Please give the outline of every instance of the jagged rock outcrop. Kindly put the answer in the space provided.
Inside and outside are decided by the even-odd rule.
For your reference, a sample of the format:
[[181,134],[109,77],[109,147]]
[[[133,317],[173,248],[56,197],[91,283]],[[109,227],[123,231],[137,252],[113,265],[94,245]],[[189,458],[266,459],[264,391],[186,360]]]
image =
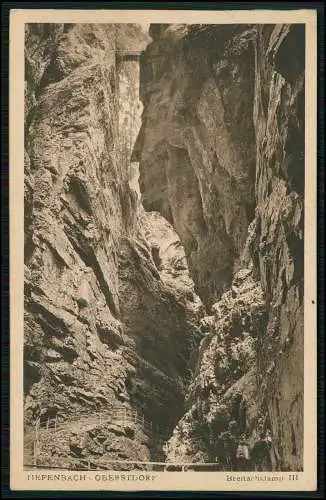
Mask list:
[[[219,459],[223,467],[220,438],[233,420],[252,445],[262,428],[271,427],[276,468],[296,470],[302,469],[303,438],[303,268],[304,188],[304,28],[300,25],[151,25],[151,41],[139,62],[123,58],[123,51],[141,51],[149,41],[138,25],[26,24],[25,48],[25,368],[24,375],[26,448],[30,453],[35,420],[58,416],[63,424],[55,435],[40,430],[37,454],[50,464],[65,465],[76,459],[82,467],[90,461],[96,466],[114,459],[148,460],[159,455],[161,438],[170,438],[167,460],[203,461]],[[140,422],[101,424],[94,413],[121,405],[129,411],[138,410],[153,426],[150,434]],[[138,97],[138,78],[143,112]]]
[[252,252],[267,300],[268,318],[264,341],[258,355],[262,375],[270,363],[274,370],[266,379],[266,397],[272,428],[284,467],[296,470],[303,468],[303,379],[304,361],[303,351],[304,289],[304,209],[305,91],[305,38],[304,25],[259,27],[256,45],[256,66],[254,115],[257,151],[256,182],[257,203],[256,214],[256,238]]
[[252,116],[254,61],[252,46],[253,28],[246,25],[246,31],[228,26],[215,28],[207,33],[192,33],[190,29],[180,25],[162,26],[161,35],[155,33],[156,25],[150,31],[154,40],[148,47],[141,61],[140,96],[145,107],[142,117],[143,122],[134,151],[134,158],[140,161],[140,182],[143,204],[146,210],[157,210],[173,224],[180,237],[186,252],[190,269],[200,295],[211,305],[230,284],[234,265],[239,257],[246,239],[247,227],[253,216],[254,201],[255,151],[254,130]]
[[262,412],[263,397],[260,393],[261,380],[257,368],[257,351],[263,341],[263,334],[266,323],[266,307],[264,295],[259,282],[254,279],[252,269],[241,269],[235,276],[231,287],[212,308],[212,315],[203,319],[205,335],[200,344],[197,368],[187,396],[187,412],[179,422],[169,442],[168,460],[216,462],[223,466],[223,450],[219,449],[220,437],[231,421],[237,422],[239,434],[246,432],[252,444],[256,439],[265,416]]
[[[237,338],[234,349],[241,353],[245,343],[249,342],[250,363],[237,360],[234,374],[231,368],[233,355],[222,355],[225,345],[218,332],[225,331],[213,312],[204,326],[212,337],[202,340],[197,370],[188,399],[189,408],[179,423],[170,442],[169,458],[182,457],[187,460],[212,457],[216,451],[212,445],[211,432],[221,434],[232,417],[232,395],[240,393],[241,401],[256,401],[240,424],[248,430],[252,440],[261,426],[270,426],[279,468],[299,471],[303,465],[303,274],[304,130],[304,27],[300,25],[216,26],[152,25],[150,31],[152,40],[141,60],[141,97],[144,107],[142,126],[134,150],[134,159],[140,160],[140,184],[144,207],[149,210],[157,210],[173,224],[184,246],[192,276],[202,299],[210,307],[230,286],[235,272],[249,268],[253,287],[264,295],[264,319],[253,337],[241,323],[226,327],[226,339]],[[212,388],[207,391],[199,382],[206,369],[211,371]],[[214,411],[219,424],[215,428],[210,423],[212,403],[221,408]],[[198,429],[201,424],[205,427],[202,442]],[[224,303],[226,294],[216,305],[217,312]],[[230,309],[237,303],[234,298]]]
[[[141,411],[154,426],[163,425],[169,430],[182,414],[185,387],[191,376],[194,350],[199,340],[198,324],[204,309],[189,276],[182,246],[172,227],[158,214],[144,214],[135,187],[136,167],[130,165],[130,153],[141,111],[137,97],[138,63],[128,62],[127,69],[115,56],[115,50],[143,48],[147,40],[140,28],[134,25],[32,24],[26,26],[25,127],[25,337],[24,357],[25,419],[26,436],[30,439],[37,417],[45,422],[48,417],[57,416],[64,420],[91,419],[94,412],[119,405]],[[85,443],[85,432],[80,428],[70,451],[68,445],[72,430],[69,423],[61,428],[60,440],[40,432],[38,451],[42,458],[57,457],[60,466],[64,457],[69,458],[72,448],[83,459],[99,460],[98,446]],[[133,431],[105,427],[105,438],[112,442],[108,457],[150,459],[151,438],[138,425]]]

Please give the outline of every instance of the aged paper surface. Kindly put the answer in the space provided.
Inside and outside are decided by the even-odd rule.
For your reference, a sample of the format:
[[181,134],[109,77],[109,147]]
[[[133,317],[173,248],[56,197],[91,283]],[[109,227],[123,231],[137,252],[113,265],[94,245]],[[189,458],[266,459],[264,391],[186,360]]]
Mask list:
[[[11,490],[38,490],[68,491],[69,490],[87,491],[105,490],[105,491],[174,490],[174,491],[315,491],[317,476],[316,388],[317,388],[316,332],[316,16],[313,10],[298,10],[298,11],[118,11],[118,10],[12,10],[10,15],[10,275],[11,321],[11,443],[10,477],[11,477]],[[300,354],[297,359],[297,368],[294,365],[294,371],[298,369],[298,383],[291,371],[285,371],[293,363],[293,351],[289,354],[286,343],[291,341],[285,339],[272,363],[277,364],[282,356],[289,356],[283,366],[281,361],[279,371],[283,373],[285,380],[274,378],[280,384],[279,394],[276,398],[280,402],[275,405],[267,395],[268,426],[265,425],[264,440],[261,433],[259,438],[259,424],[257,428],[249,409],[240,423],[244,430],[238,443],[247,451],[243,451],[243,463],[252,463],[246,466],[239,466],[241,461],[239,445],[233,457],[226,458],[224,463],[222,458],[219,462],[217,451],[216,456],[211,451],[214,438],[209,438],[209,443],[197,445],[187,433],[185,422],[189,421],[193,427],[193,414],[188,403],[178,416],[174,415],[171,422],[162,422],[170,426],[170,434],[167,434],[162,450],[165,453],[165,461],[153,455],[149,455],[148,435],[149,432],[155,437],[155,418],[162,423],[155,412],[150,416],[151,403],[138,406],[140,400],[134,395],[134,401],[138,404],[133,408],[133,399],[130,399],[131,389],[127,384],[119,392],[120,401],[128,402],[116,406],[123,412],[119,414],[110,412],[106,415],[104,406],[93,406],[92,395],[82,388],[88,387],[86,381],[84,386],[78,386],[71,404],[77,413],[77,417],[69,414],[69,407],[65,415],[65,405],[68,401],[62,395],[76,383],[72,382],[72,372],[61,379],[58,367],[74,366],[79,374],[79,359],[84,356],[80,354],[80,344],[83,341],[82,325],[86,325],[80,319],[85,308],[90,307],[94,312],[100,300],[101,293],[94,292],[92,302],[83,288],[93,281],[90,280],[79,288],[77,299],[79,316],[74,318],[68,305],[69,299],[69,281],[64,282],[62,276],[66,276],[64,268],[72,268],[72,275],[75,273],[72,242],[71,253],[68,244],[58,248],[57,241],[60,241],[59,231],[62,231],[62,241],[64,241],[64,232],[58,221],[61,216],[61,211],[70,203],[70,214],[79,195],[80,207],[79,212],[84,214],[84,221],[87,219],[87,235],[94,235],[89,217],[99,218],[92,207],[93,198],[101,197],[100,190],[106,193],[112,189],[103,177],[94,197],[94,192],[85,203],[85,191],[74,190],[75,201],[70,198],[70,190],[58,192],[58,210],[48,214],[54,208],[46,205],[53,194],[52,189],[57,190],[58,182],[66,182],[60,168],[65,169],[71,186],[84,182],[87,171],[75,172],[73,178],[69,172],[78,154],[75,152],[79,147],[82,151],[87,141],[83,135],[85,131],[83,120],[90,120],[87,125],[88,134],[93,134],[91,156],[97,154],[103,146],[104,154],[98,154],[94,161],[96,166],[101,164],[95,162],[105,162],[108,154],[103,145],[100,128],[104,122],[95,122],[100,112],[101,107],[106,108],[108,96],[105,89],[99,88],[99,96],[103,91],[101,104],[94,115],[86,94],[83,94],[84,84],[96,76],[94,83],[89,84],[96,86],[103,75],[96,81],[98,68],[102,71],[101,54],[105,53],[107,40],[100,37],[98,27],[101,25],[142,25],[145,40],[150,24],[158,24],[155,32],[155,26],[151,33],[155,43],[152,46],[158,48],[153,57],[169,59],[173,50],[177,50],[180,31],[190,33],[190,41],[194,32],[198,37],[203,35],[205,40],[211,40],[203,51],[209,51],[215,39],[209,38],[216,27],[220,27],[218,33],[224,33],[222,29],[227,26],[235,27],[232,35],[235,45],[227,45],[229,51],[214,62],[220,94],[211,89],[207,83],[207,92],[203,93],[197,109],[198,117],[202,120],[202,127],[208,126],[207,130],[213,130],[212,134],[217,136],[217,155],[220,149],[226,150],[216,162],[225,162],[226,168],[229,156],[231,168],[237,182],[242,174],[236,171],[239,165],[235,165],[234,158],[239,158],[239,164],[241,163],[241,154],[246,150],[248,137],[244,137],[241,151],[237,152],[235,144],[237,135],[236,127],[232,129],[232,112],[240,106],[245,93],[254,94],[253,114],[256,130],[256,196],[262,219],[266,216],[269,222],[277,219],[278,203],[282,203],[283,189],[291,193],[286,200],[295,222],[298,211],[300,212],[300,191],[304,185],[304,260],[299,260],[299,274],[304,261],[304,343],[303,342],[304,367],[300,364]],[[121,130],[127,130],[131,100],[139,100],[132,88],[124,102],[123,88],[129,88],[130,82],[128,79],[131,74],[138,76],[138,64],[146,45],[116,48],[116,57],[120,58],[119,61],[131,62],[130,73],[126,69],[120,70],[118,113],[125,113],[126,120],[118,126],[117,137],[122,137],[124,152],[133,149],[134,159],[130,161],[141,164],[141,189],[146,210],[156,212],[164,211],[161,206],[155,205],[154,200],[151,205],[151,193],[146,190],[152,181],[155,185],[155,175],[157,175],[157,183],[163,182],[158,169],[156,174],[149,180],[146,178],[146,170],[153,168],[148,160],[143,159],[149,154],[156,155],[155,162],[158,162],[160,157],[156,150],[155,138],[146,151],[146,140],[148,141],[152,130],[155,130],[160,138],[163,137],[173,120],[159,111],[162,100],[166,99],[163,89],[156,90],[160,84],[154,64],[151,75],[154,81],[153,87],[143,89],[143,104],[145,109],[143,116],[136,119],[138,129],[130,131],[130,136],[122,137]],[[192,204],[193,211],[196,211],[195,198],[192,198],[193,188],[187,195],[187,188],[189,187],[185,180],[177,179],[175,184],[171,183],[168,186],[170,201],[172,206],[174,225],[183,245],[187,257],[191,256],[191,252],[187,253],[187,238],[190,238],[189,233],[196,232],[200,226],[197,219],[195,221],[191,220],[189,214],[191,211],[187,204]],[[102,254],[96,254],[97,264],[84,257],[86,264],[90,268],[90,274],[94,271],[94,287],[99,283],[100,288],[105,290],[106,304],[103,307],[108,307],[115,318],[120,317],[117,311],[125,309],[122,303],[117,308],[115,295],[106,290],[118,279],[112,272],[111,264]],[[305,78],[304,96],[305,117],[301,117],[299,108],[291,107],[302,87],[302,73],[300,77],[298,65],[300,66],[300,58],[297,53],[298,46],[294,43],[283,42],[289,32],[288,26],[304,25],[305,64],[304,65]],[[255,81],[247,87],[241,80],[243,67],[233,61],[232,57],[237,57],[237,49],[252,41],[252,37],[262,36],[258,45],[256,37],[255,53],[253,51],[253,71],[255,71]],[[182,141],[187,141],[187,134],[190,133],[189,123],[193,123],[187,114],[187,107],[182,110],[182,121],[177,124],[173,133],[174,139],[170,137],[169,158],[171,168],[171,157],[175,162],[174,169],[180,165],[181,170],[188,160],[185,160],[179,140],[179,126],[185,126],[181,134]],[[158,215],[150,215],[147,231],[148,241],[153,242],[151,263],[157,264],[159,275],[162,269],[162,260],[159,255],[166,241],[176,245],[176,235],[169,226],[162,224],[159,250],[155,238],[149,227],[158,224]],[[286,302],[286,307],[291,307],[291,300],[296,304],[297,296],[300,293],[295,281],[297,271],[297,254],[292,245],[294,236],[285,232],[286,251],[293,253],[286,268],[283,277],[286,283],[291,282],[286,290],[292,299]],[[101,455],[101,452],[94,451],[94,440],[91,449],[72,441],[78,438],[78,432],[93,439],[93,429],[102,428],[101,432],[105,434],[110,426],[113,428],[112,433],[108,435],[111,441],[106,449],[109,454]],[[196,271],[190,273],[200,298],[196,296],[199,304],[210,292],[205,289],[205,279],[209,281],[212,274],[208,273],[199,285],[196,281],[206,263],[200,260],[200,238],[196,236],[197,245],[199,240],[199,251],[197,246],[193,252],[197,252],[197,262],[189,259],[189,268]],[[289,154],[289,160],[284,161],[277,157],[271,160],[274,136],[272,139],[267,134],[274,130],[273,120],[280,119],[280,123],[285,123],[284,135],[280,134],[279,141],[285,140],[284,155]],[[169,86],[180,67],[178,64],[183,64],[181,55],[172,60],[175,66],[171,72],[164,60],[160,69],[160,78],[164,78],[165,71],[168,76],[166,85],[172,92],[169,98],[177,110],[181,110],[175,96],[179,95],[178,85],[182,86],[177,78],[173,93]],[[107,335],[119,335],[112,326],[116,320],[113,318],[111,326],[104,328],[102,323],[96,329],[104,347],[108,351],[111,365],[124,357],[117,348],[108,343]],[[77,321],[78,327],[72,341],[78,344],[77,351],[59,338],[55,344],[45,345],[45,336],[51,330],[50,338],[64,325],[65,331],[72,327],[73,321]],[[269,446],[270,443],[274,450],[274,462],[270,467],[259,463],[258,457],[250,461],[246,453],[251,453],[252,456],[255,442],[263,439],[263,446]],[[264,31],[260,31],[259,26],[266,25],[266,32],[273,34],[267,43],[270,49],[267,56],[277,58],[274,75],[265,75],[261,68],[265,64],[259,59],[263,57],[263,52],[259,53],[264,44]],[[215,116],[215,122],[208,123],[211,118],[209,108],[215,106],[214,100],[224,98],[222,107],[228,113],[230,136],[228,131],[226,135],[223,123],[215,130],[216,123],[220,123],[220,113],[218,110]],[[278,179],[271,179],[266,194],[264,189],[259,187],[260,180],[257,172],[274,165],[281,165]],[[220,396],[223,402],[227,401],[227,397],[236,385],[238,391],[245,393],[249,388],[249,373],[245,370],[232,385],[230,382],[229,391]],[[152,394],[151,387],[160,391],[160,371],[153,371],[154,375],[148,375],[149,381],[143,371],[144,384],[148,388],[141,395]],[[210,209],[204,186],[206,181],[201,178],[207,174],[209,176],[209,169],[196,174],[201,183],[201,194],[204,204],[204,219]],[[66,50],[56,44],[56,25],[64,27],[59,29],[62,38],[71,42],[71,53],[62,53],[60,50]],[[297,150],[298,136],[291,142],[291,134],[304,123],[304,152]],[[55,295],[64,293],[58,282],[61,280],[66,288],[67,308],[64,307],[58,312],[58,303]],[[65,123],[68,108],[70,113],[74,113],[74,106],[80,107],[81,114],[73,124]],[[137,199],[139,194],[138,176],[135,173],[130,175],[128,181]],[[61,456],[55,442],[63,439],[63,446],[68,446],[65,440],[69,440],[71,455],[64,453]],[[226,294],[207,298],[206,307],[226,301]],[[182,73],[184,81],[190,81],[190,101],[195,93],[190,71]],[[75,421],[84,404],[88,420],[83,425],[82,415],[79,422],[81,426],[80,430]],[[224,80],[220,69],[227,68],[232,58],[231,80]],[[264,101],[263,78],[270,78],[271,83]],[[108,114],[104,115],[105,129],[109,128],[110,114],[114,113],[114,103]],[[47,45],[47,50],[53,52],[40,58],[40,43]],[[51,272],[48,284],[50,283],[49,291],[42,290],[49,268]],[[304,160],[304,171],[296,175],[292,169],[298,168],[299,161]],[[84,73],[81,76],[70,71],[82,63]],[[53,397],[57,402],[51,406],[49,402],[49,387],[54,387]],[[304,390],[301,391],[295,386],[300,385],[300,370],[304,373]],[[130,420],[127,427],[126,418],[129,417],[132,408],[133,421],[136,431],[130,428]],[[113,218],[117,217],[113,210],[105,214],[101,223],[105,225],[111,212]],[[222,185],[222,189],[227,189],[228,181],[223,177],[225,184],[222,185],[222,177],[218,177],[217,185]],[[297,313],[296,305],[291,313],[292,318],[283,321],[282,325],[288,324]],[[241,91],[237,93],[237,90],[231,100],[227,97],[227,90],[234,91],[235,88]],[[92,189],[92,184],[98,180],[86,179],[86,189]],[[205,425],[209,427],[208,410],[203,410]],[[303,395],[303,415],[296,406]],[[183,443],[187,442],[195,451],[183,451]],[[204,145],[206,140],[194,135],[190,142],[194,143],[201,140]],[[185,192],[186,198],[175,202],[173,197],[182,195],[182,190]],[[89,360],[89,381],[95,369]],[[262,289],[270,289],[271,284],[262,280]],[[277,233],[274,244],[281,241],[283,232]],[[203,330],[209,330],[209,318],[200,324],[204,324]],[[30,92],[26,78],[37,87]],[[94,418],[100,420],[90,426],[90,411]],[[224,433],[219,430],[219,436],[225,436],[231,428],[226,426]],[[155,105],[151,104],[153,98],[151,92],[159,96]],[[264,122],[265,138],[261,136],[260,124]],[[53,113],[53,106],[58,110],[46,121],[46,113]],[[269,214],[268,200],[274,199],[274,204]],[[291,66],[291,53],[299,62]],[[195,72],[200,59],[191,62]],[[53,373],[53,378],[49,382],[44,373]],[[146,117],[151,120],[151,129],[146,128]],[[202,244],[202,248],[209,248],[209,238]],[[241,113],[237,115],[239,129],[246,126],[241,123],[239,117]],[[41,357],[36,357],[33,349],[40,349]],[[82,62],[90,57],[94,66]],[[27,302],[26,319],[24,320],[24,301]],[[153,394],[153,406],[157,405],[157,395]],[[167,403],[171,410],[175,403],[173,399]],[[265,117],[262,108],[264,102],[268,111]],[[286,162],[288,171],[283,175],[282,168]],[[150,364],[156,359],[154,354],[149,355]],[[76,25],[86,26],[84,31],[76,29]],[[79,87],[78,78],[85,78],[84,83]],[[205,164],[205,150],[199,164]],[[127,218],[122,210],[122,219],[128,225]],[[55,148],[51,142],[55,132],[56,136]],[[24,259],[25,259],[25,297],[24,297]],[[281,113],[274,109],[273,98]],[[151,115],[152,108],[157,109],[157,115]],[[69,240],[77,244],[73,233]],[[146,436],[139,438],[137,433],[145,432]],[[41,328],[42,331],[40,348],[40,340],[37,336]],[[233,191],[234,197],[238,196],[236,185]],[[219,200],[223,206],[223,195],[219,194]],[[285,258],[282,253],[277,257],[280,261]],[[120,302],[127,301],[131,291]],[[160,350],[159,338],[154,344]],[[97,355],[97,347],[93,347],[93,355]],[[198,397],[202,403],[204,390]],[[193,156],[190,160],[195,165],[197,160]],[[258,297],[260,288],[253,288]],[[222,239],[216,246],[224,247]],[[253,217],[243,224],[246,228]],[[241,25],[247,25],[246,30],[239,29]],[[42,75],[40,81],[36,83],[37,75]],[[267,231],[273,231],[273,221]],[[287,398],[291,399],[291,405],[287,407]],[[194,406],[199,405],[198,401],[191,400]],[[289,115],[293,114],[293,121],[290,124]],[[236,465],[230,464],[233,458],[237,461]],[[259,95],[262,95],[262,105],[259,104]],[[182,182],[182,189],[178,191],[178,184]],[[128,280],[122,273],[120,280]],[[189,218],[178,220],[178,215]],[[108,267],[108,279],[105,275],[106,266]],[[282,286],[275,280],[274,287]],[[91,49],[85,49],[84,40]],[[206,218],[206,230],[209,232],[209,226]],[[187,287],[189,279],[188,273],[185,282]],[[60,116],[62,116],[62,129],[60,129]],[[175,171],[168,172],[171,179]],[[217,315],[218,306],[212,308]],[[167,409],[162,407],[162,411],[168,415]],[[207,253],[207,263],[212,254]],[[212,288],[217,284],[212,278]],[[179,347],[173,347],[171,342],[171,352]],[[110,447],[114,440],[116,449]],[[112,168],[114,162],[104,168]],[[264,242],[260,240],[260,252]],[[240,270],[234,263],[234,271]],[[24,213],[24,190],[25,190],[25,213]],[[167,275],[161,274],[163,282]],[[233,109],[230,103],[233,100],[235,104]],[[68,33],[71,28],[75,36]],[[129,214],[134,212],[137,202]],[[291,421],[287,422],[287,411]],[[302,459],[298,449],[299,446],[302,452]],[[27,111],[24,119],[24,105]],[[211,238],[218,237],[218,231]],[[37,277],[37,270],[43,276]],[[171,309],[171,316],[177,314]],[[217,317],[208,314],[206,318]],[[158,315],[157,322],[163,321]],[[114,129],[114,123],[110,124],[111,129]],[[28,225],[34,228],[29,232]],[[264,274],[264,268],[261,267],[261,274]],[[160,368],[160,361],[157,361],[157,367]],[[24,335],[25,335],[25,354],[24,354]],[[167,353],[163,350],[160,357]],[[165,452],[165,447],[168,447],[170,451]],[[247,113],[244,104],[243,113]],[[57,154],[57,163],[53,159]],[[169,325],[169,319],[163,319]],[[294,327],[294,336],[298,327]],[[266,381],[270,374],[266,372]],[[230,61],[225,54],[230,54]],[[189,172],[184,177],[189,179]],[[188,380],[193,385],[194,379]],[[86,114],[82,116],[82,111],[84,109]],[[119,155],[120,163],[124,161]],[[224,287],[223,292],[226,292],[228,288]],[[66,432],[69,423],[69,434]],[[192,148],[188,145],[188,153]],[[150,427],[148,433],[145,426]],[[303,428],[302,436],[298,436]],[[140,125],[143,132],[139,133]],[[138,82],[135,90],[138,92]],[[47,157],[44,157],[47,147]],[[136,308],[133,313],[136,318]],[[100,378],[107,374],[103,372]],[[103,426],[103,418],[105,418],[105,425]],[[135,451],[132,451],[132,446],[135,446]],[[236,297],[238,292],[233,290]],[[118,363],[114,366],[117,371]],[[100,439],[97,443],[102,446]],[[115,88],[111,81],[111,88]],[[284,313],[282,309],[280,319]],[[151,321],[155,323],[155,316]],[[280,91],[280,100],[277,93]],[[160,192],[160,187],[157,188],[157,192]],[[162,123],[157,125],[159,119]],[[222,43],[220,38],[217,43]],[[161,314],[161,309],[156,310]],[[52,255],[45,258],[44,255]],[[70,334],[66,333],[66,339]],[[296,336],[293,341],[296,344]],[[70,92],[68,97],[65,93]],[[25,216],[25,227],[24,227],[24,216]],[[91,389],[95,391],[98,387]],[[25,134],[25,144],[24,144],[24,134]],[[293,422],[297,418],[298,422]],[[24,433],[25,433],[25,443],[24,443]],[[24,365],[24,356],[25,356],[25,365]]]

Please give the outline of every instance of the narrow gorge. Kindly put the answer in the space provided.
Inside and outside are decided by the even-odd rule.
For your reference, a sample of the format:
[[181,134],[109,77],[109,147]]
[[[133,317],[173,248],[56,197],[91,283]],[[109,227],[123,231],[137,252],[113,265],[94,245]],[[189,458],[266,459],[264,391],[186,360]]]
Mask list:
[[[25,245],[24,395],[25,463],[53,467],[120,468],[118,462],[126,461],[125,467],[143,467],[134,462],[213,463],[224,470],[221,441],[232,423],[252,448],[263,432],[270,431],[273,444],[272,470],[303,470],[303,285],[305,61],[305,25],[245,25],[27,24],[25,34]],[[118,410],[122,418],[111,418]]]

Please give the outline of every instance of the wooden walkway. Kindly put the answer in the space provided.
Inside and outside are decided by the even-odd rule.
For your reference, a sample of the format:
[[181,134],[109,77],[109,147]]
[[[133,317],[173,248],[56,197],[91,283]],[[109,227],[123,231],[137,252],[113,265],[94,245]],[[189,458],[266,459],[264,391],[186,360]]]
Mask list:
[[[135,470],[159,471],[170,472],[203,471],[220,471],[222,470],[219,464],[214,462],[199,462],[195,463],[181,462],[166,462],[144,461],[138,461],[106,460],[104,465],[96,465],[90,460],[84,460],[84,462],[69,460],[71,465],[59,467],[46,464],[42,465],[42,460],[38,459],[36,464],[25,463],[23,468],[32,470],[53,469],[75,471],[112,471],[116,472],[125,470],[130,471],[133,465]],[[114,469],[117,465],[120,469]]]
[[39,453],[40,444],[43,438],[50,434],[54,435],[63,431],[84,433],[100,426],[107,426],[112,425],[121,426],[138,425],[145,434],[160,436],[159,440],[164,444],[168,434],[168,427],[154,426],[150,420],[146,419],[143,413],[136,409],[128,408],[124,406],[116,406],[104,410],[92,412],[92,415],[83,416],[79,415],[74,418],[65,418],[59,415],[52,417],[43,417],[37,419],[34,426],[34,430],[25,434],[24,439],[25,456],[29,460],[33,457],[34,466],[40,458]]
[[[100,464],[95,463],[90,459],[75,459],[72,457],[65,457],[66,464],[61,466],[51,465],[51,459],[54,465],[58,462],[58,458],[51,458],[40,456],[38,452],[40,440],[46,435],[59,433],[64,430],[71,432],[77,431],[86,432],[99,426],[115,424],[113,425],[127,426],[131,424],[139,425],[145,433],[149,433],[153,432],[153,426],[152,422],[146,419],[143,413],[123,406],[119,406],[100,411],[93,412],[92,416],[87,415],[87,417],[79,416],[75,418],[64,419],[59,416],[54,417],[40,418],[35,422],[35,434],[25,436],[26,441],[29,445],[33,445],[33,449],[29,452],[25,453],[25,459],[24,468],[28,470],[40,470],[45,469],[77,471],[127,471],[134,470],[179,472],[194,471],[218,471],[222,469],[218,463],[205,462],[197,463],[179,462],[123,460],[106,459],[104,464]],[[161,437],[162,445],[166,442]]]
[[139,61],[140,58],[143,51],[125,50],[117,50],[116,52],[115,50],[116,59],[119,61]]
[[35,436],[45,431],[50,431],[55,432],[67,427],[70,424],[74,424],[79,427],[83,428],[88,427],[93,428],[99,425],[108,424],[114,424],[127,426],[129,424],[136,424],[140,425],[145,433],[151,433],[154,431],[163,433],[168,429],[156,426],[155,430],[153,424],[150,420],[146,419],[143,413],[136,409],[134,410],[121,405],[119,406],[92,412],[92,416],[83,417],[81,414],[75,417],[65,418],[63,416],[57,415],[53,417],[38,418],[35,423]]

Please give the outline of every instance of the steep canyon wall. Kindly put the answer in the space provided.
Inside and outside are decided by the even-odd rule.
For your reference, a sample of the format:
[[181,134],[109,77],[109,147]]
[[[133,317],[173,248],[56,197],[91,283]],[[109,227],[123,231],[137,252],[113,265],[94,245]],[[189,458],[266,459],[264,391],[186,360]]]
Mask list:
[[173,224],[183,243],[196,289],[206,305],[208,314],[203,323],[206,334],[200,345],[197,368],[186,398],[187,411],[176,427],[169,443],[168,460],[214,460],[219,454],[219,439],[232,419],[240,432],[246,432],[252,445],[263,429],[272,429],[275,468],[301,469],[303,465],[303,268],[304,176],[304,27],[299,25],[222,25],[150,25],[151,42],[141,59],[140,95],[144,106],[141,126],[132,157],[140,163],[140,184],[144,209],[158,211]]
[[[66,465],[70,459],[91,460],[96,466],[112,459],[148,460],[158,458],[163,440],[170,438],[167,460],[210,461],[219,456],[219,440],[232,420],[253,445],[262,429],[271,428],[274,448],[274,468],[302,469],[303,437],[303,297],[304,144],[304,28],[299,25],[150,25],[149,38],[138,25],[35,24],[26,26],[25,43],[25,324],[24,369],[26,458],[30,456],[36,421],[55,416],[62,422],[59,434],[40,433],[37,454],[42,463]],[[150,433],[139,423],[99,425],[97,414],[120,406],[143,415],[153,425]],[[115,56],[129,51],[141,53],[140,61]]]
[[[141,207],[137,185],[137,166],[130,163],[130,153],[139,125],[141,106],[138,98],[139,62],[116,60],[117,51],[143,49],[148,38],[137,25],[31,24],[26,26],[25,41],[25,322],[24,369],[25,461],[30,460],[37,421],[46,422],[49,417],[57,417],[60,433],[39,432],[36,453],[41,465],[69,465],[69,460],[91,460],[95,465],[104,464],[107,459],[149,459],[154,452],[156,437],[169,432],[183,412],[185,389],[193,369],[192,356],[198,342],[199,322],[203,307],[194,289],[181,243],[173,228],[157,213],[145,213]],[[131,412],[136,411],[152,424],[154,431],[146,434],[141,424],[114,423],[100,426],[98,414],[120,406]]]

